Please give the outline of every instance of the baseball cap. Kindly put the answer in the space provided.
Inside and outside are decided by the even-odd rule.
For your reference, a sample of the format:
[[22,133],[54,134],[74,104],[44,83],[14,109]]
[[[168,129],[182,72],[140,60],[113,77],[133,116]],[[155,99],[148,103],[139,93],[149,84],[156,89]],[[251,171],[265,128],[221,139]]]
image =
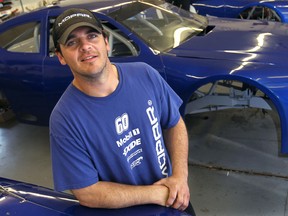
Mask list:
[[82,26],[86,26],[90,27],[94,29],[100,33],[102,33],[103,29],[103,27],[99,19],[96,18],[90,11],[86,9],[76,8],[71,8],[66,10],[56,18],[55,23],[54,21],[52,36],[53,34],[54,47],[55,45],[56,48],[58,43],[63,44],[66,42],[68,37],[72,31],[78,27]]

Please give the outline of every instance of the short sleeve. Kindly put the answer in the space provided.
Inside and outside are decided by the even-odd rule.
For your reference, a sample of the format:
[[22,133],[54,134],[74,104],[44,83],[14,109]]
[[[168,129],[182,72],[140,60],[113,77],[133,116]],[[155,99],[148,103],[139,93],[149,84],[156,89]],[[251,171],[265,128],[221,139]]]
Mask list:
[[158,96],[160,100],[159,101],[159,116],[161,116],[161,124],[162,128],[166,129],[175,126],[178,122],[180,118],[180,113],[179,109],[182,104],[182,100],[176,93],[163,78],[159,73],[158,71],[151,67],[152,66],[146,65],[149,69],[149,73],[151,77],[151,81],[153,82],[154,86],[154,92],[159,95]]
[[60,191],[83,188],[93,184],[98,181],[98,173],[89,155],[85,145],[77,136],[77,132],[69,128],[69,124],[62,123],[67,121],[64,116],[56,111],[53,111],[50,120],[50,144],[52,164],[53,177],[55,190]]

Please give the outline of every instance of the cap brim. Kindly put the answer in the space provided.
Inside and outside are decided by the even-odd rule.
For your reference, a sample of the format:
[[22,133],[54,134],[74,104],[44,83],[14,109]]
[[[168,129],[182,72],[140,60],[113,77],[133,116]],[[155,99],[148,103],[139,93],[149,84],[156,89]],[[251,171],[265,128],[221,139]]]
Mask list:
[[97,26],[90,23],[84,22],[81,22],[74,24],[68,27],[61,36],[58,40],[58,43],[63,44],[65,44],[66,43],[68,38],[72,31],[79,27],[81,27],[85,26],[90,27],[94,29],[100,33],[102,33],[102,29]]

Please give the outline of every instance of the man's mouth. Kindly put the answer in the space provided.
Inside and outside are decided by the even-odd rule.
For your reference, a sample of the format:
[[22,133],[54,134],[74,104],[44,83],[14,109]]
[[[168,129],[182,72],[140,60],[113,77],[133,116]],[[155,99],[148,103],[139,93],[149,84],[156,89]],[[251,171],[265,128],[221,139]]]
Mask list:
[[90,60],[96,58],[96,56],[88,56],[84,58],[80,61],[82,62]]

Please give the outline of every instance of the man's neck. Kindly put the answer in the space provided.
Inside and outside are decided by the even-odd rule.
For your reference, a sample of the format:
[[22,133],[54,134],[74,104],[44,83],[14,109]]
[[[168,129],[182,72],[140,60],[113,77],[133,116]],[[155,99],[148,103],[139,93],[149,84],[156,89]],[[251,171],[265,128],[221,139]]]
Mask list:
[[109,95],[115,91],[119,83],[119,77],[118,72],[116,66],[111,64],[110,67],[107,68],[105,76],[102,76],[99,80],[99,78],[92,79],[78,78],[74,78],[73,83],[74,86],[84,93],[90,96],[95,97],[105,97]]

